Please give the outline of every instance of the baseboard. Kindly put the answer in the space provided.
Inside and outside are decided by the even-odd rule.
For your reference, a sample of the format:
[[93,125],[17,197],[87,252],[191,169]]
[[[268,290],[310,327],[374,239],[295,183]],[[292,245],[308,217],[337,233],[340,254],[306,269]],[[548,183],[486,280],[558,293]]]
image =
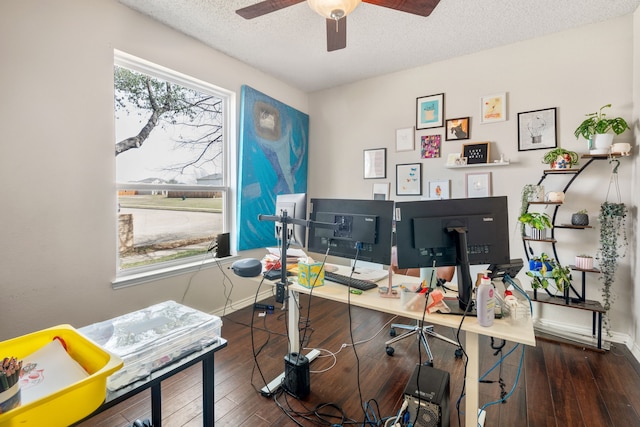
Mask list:
[[[542,332],[589,346],[596,347],[596,340],[592,335],[592,331],[591,327],[585,327],[558,322],[545,319],[534,319],[534,328]],[[612,331],[610,336],[603,329],[602,344],[603,349],[608,349],[610,343],[624,344],[632,353],[636,359],[640,362],[640,349],[632,343],[631,337],[628,335]]]
[[256,301],[262,301],[262,300],[273,296],[273,289],[270,285],[267,289],[259,293],[256,300],[255,295],[249,296],[243,299],[239,300],[234,300],[232,306],[223,307],[217,310],[210,312],[210,314],[221,317],[224,315],[227,315],[234,312],[246,307],[252,306]]

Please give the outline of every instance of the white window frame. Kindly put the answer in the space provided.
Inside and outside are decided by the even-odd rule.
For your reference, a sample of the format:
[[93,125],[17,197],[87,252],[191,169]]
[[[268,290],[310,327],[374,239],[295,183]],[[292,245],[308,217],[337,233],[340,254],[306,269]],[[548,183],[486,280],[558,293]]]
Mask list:
[[[236,143],[236,97],[235,93],[203,81],[114,49],[114,65],[120,66],[199,91],[214,94],[223,100],[225,114],[223,121],[223,186],[206,186],[207,191],[220,191],[223,195],[223,232],[235,231],[237,182],[236,177],[236,162],[230,160],[236,158],[237,154]],[[111,286],[116,289],[192,272],[211,266],[217,266],[221,260],[213,258],[210,253],[172,261],[141,267],[130,268],[125,270],[119,270],[119,255],[116,240],[116,253],[115,260],[116,277]],[[189,191],[202,191],[203,186],[138,184],[116,182],[116,191],[136,189],[155,190],[155,189]],[[230,233],[230,241],[231,253],[235,256],[236,238],[235,233]],[[223,258],[224,263],[231,262],[236,256]],[[117,201],[117,197],[114,204],[114,212]]]

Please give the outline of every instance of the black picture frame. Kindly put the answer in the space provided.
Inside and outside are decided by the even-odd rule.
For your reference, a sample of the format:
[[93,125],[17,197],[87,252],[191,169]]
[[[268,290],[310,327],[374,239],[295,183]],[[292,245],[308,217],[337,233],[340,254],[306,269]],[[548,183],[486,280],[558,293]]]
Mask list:
[[473,143],[463,144],[461,157],[467,158],[467,165],[478,164],[482,164],[489,163],[490,155],[490,142],[482,142],[480,143]]
[[525,151],[543,149],[551,149],[557,147],[557,116],[556,107],[518,113],[518,151]]
[[462,118],[446,119],[446,131],[445,140],[466,140],[470,138],[470,117],[460,117]]
[[363,150],[364,155],[363,164],[363,175],[364,179],[377,179],[386,178],[386,148],[379,148],[375,149],[367,149]]
[[444,126],[444,93],[436,94],[416,98],[416,130],[435,128]]
[[408,164],[396,164],[396,195],[400,196],[409,195],[422,195],[422,163],[412,163]]

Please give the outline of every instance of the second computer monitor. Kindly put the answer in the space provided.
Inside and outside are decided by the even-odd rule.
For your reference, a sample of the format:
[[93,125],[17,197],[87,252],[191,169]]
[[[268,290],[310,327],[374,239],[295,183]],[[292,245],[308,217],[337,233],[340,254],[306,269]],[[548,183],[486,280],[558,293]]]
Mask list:
[[389,266],[391,259],[392,230],[394,201],[380,200],[325,199],[311,199],[311,207],[308,246],[310,252],[325,253],[329,248],[329,255],[381,264]]
[[469,272],[469,265],[504,264],[510,262],[508,215],[507,197],[497,197],[414,201],[396,203],[396,226],[398,267],[402,269],[447,266],[458,266],[458,285],[461,302],[461,307],[469,302],[471,287],[471,280]]

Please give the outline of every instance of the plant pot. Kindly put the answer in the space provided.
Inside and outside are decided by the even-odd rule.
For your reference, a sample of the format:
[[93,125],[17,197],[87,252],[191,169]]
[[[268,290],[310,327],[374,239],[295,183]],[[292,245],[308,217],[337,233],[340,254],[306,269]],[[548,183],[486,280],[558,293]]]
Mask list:
[[606,134],[595,134],[593,137],[593,142],[592,147],[589,154],[609,154],[614,135],[609,133]]
[[531,227],[530,227],[528,231],[528,234],[531,239],[538,240],[542,240],[546,239],[546,229],[538,229]]
[[575,259],[575,264],[576,268],[583,270],[592,270],[593,268],[593,259],[592,257],[588,257],[576,256]]
[[572,167],[572,163],[570,159],[566,156],[559,155],[556,159],[555,161],[551,162],[551,168],[554,169],[568,169]]
[[589,222],[589,218],[588,214],[582,213],[573,213],[571,217],[571,224],[575,226],[588,226]]

